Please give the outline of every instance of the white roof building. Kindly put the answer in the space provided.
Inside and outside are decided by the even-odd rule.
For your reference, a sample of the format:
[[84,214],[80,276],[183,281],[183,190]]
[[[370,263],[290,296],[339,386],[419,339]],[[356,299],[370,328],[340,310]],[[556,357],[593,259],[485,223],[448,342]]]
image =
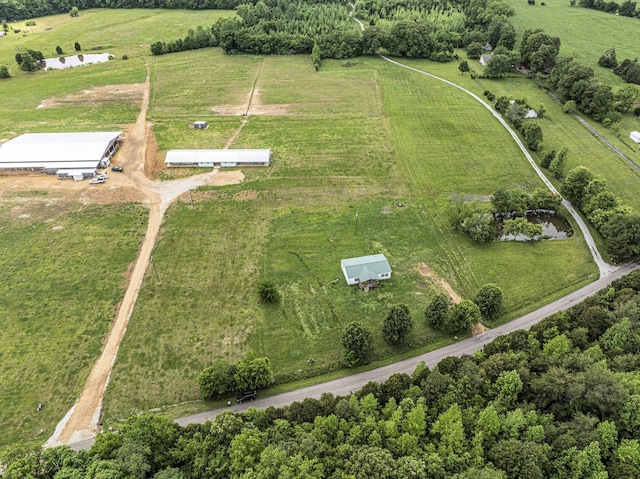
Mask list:
[[374,255],[345,259],[341,260],[341,266],[345,279],[349,285],[365,283],[370,281],[385,280],[391,278],[391,269],[387,259],[383,254],[376,254]]
[[639,144],[640,144],[640,132],[638,131],[632,131],[630,134],[630,139]]
[[97,168],[106,167],[110,164],[110,159],[116,151],[121,132],[92,132],[90,133],[33,133],[25,134],[8,141],[0,146],[0,169],[31,170],[39,170],[49,174],[56,174],[59,169],[74,170],[81,170],[91,177]]
[[191,150],[168,150],[165,160],[166,167],[213,167],[217,166],[224,167],[251,166],[268,166],[270,163],[270,149],[193,149]]

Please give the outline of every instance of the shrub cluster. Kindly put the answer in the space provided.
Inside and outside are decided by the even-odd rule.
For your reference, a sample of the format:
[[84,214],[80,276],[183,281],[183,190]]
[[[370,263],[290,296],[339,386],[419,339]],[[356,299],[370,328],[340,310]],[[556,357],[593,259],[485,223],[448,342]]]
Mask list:
[[585,213],[590,222],[600,233],[604,239],[608,251],[615,261],[622,261],[640,253],[640,214],[627,205],[622,204],[612,192],[608,190],[604,179],[596,175],[587,168],[582,166],[578,166],[569,172],[561,186],[561,193],[578,208]]
[[216,360],[212,365],[202,371],[197,378],[198,386],[203,397],[209,399],[218,399],[224,395],[233,392],[263,389],[273,384],[274,378],[270,360],[265,357],[256,357],[249,353],[243,360],[233,365],[221,359]]

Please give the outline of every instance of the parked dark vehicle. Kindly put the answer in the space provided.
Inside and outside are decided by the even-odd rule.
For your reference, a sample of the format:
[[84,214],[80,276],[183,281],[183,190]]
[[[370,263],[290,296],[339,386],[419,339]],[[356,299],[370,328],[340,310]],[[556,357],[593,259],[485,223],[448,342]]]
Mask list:
[[256,389],[251,391],[245,391],[237,394],[237,403],[242,403],[248,400],[252,401],[257,397],[257,393]]
[[112,171],[117,172],[123,172],[123,168],[122,167],[114,166],[111,169]]

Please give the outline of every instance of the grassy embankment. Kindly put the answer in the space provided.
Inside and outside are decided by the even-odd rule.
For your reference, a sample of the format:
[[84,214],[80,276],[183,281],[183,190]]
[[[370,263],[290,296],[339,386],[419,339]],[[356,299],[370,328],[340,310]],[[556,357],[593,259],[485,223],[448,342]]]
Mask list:
[[[502,184],[532,188],[542,185],[511,140],[486,110],[452,88],[372,58],[358,59],[350,69],[335,61],[325,61],[321,73],[314,73],[307,57],[229,57],[206,51],[220,78],[244,70],[247,83],[232,81],[219,103],[213,95],[200,99],[180,92],[196,90],[203,76],[194,59],[194,71],[182,77],[181,89],[169,86],[177,67],[198,53],[183,53],[158,59],[153,122],[169,126],[156,132],[160,150],[170,149],[177,138],[183,145],[185,135],[199,136],[180,122],[169,122],[170,115],[196,111],[245,99],[256,76],[262,105],[287,105],[288,115],[257,115],[250,118],[232,147],[272,148],[274,164],[268,169],[248,170],[246,184],[194,193],[195,209],[181,202],[169,211],[154,254],[162,284],[147,277],[120,352],[105,401],[107,421],[119,419],[131,412],[198,399],[195,376],[217,356],[234,361],[249,349],[270,357],[280,378],[299,377],[335,368],[340,356],[339,335],[343,326],[351,320],[362,320],[374,331],[376,360],[446,340],[425,326],[421,313],[437,287],[417,270],[423,262],[445,277],[463,297],[471,297],[483,283],[496,282],[505,290],[507,312],[502,321],[566,293],[596,276],[580,235],[566,241],[527,244],[501,243],[479,246],[451,229],[446,211],[454,194],[483,199]],[[394,278],[369,295],[345,286],[339,266],[341,258],[385,252],[394,268]],[[389,306],[403,302],[410,306],[417,325],[405,348],[393,349],[382,341],[381,324]],[[266,308],[257,302],[256,284],[265,278],[276,282],[283,296],[280,306]],[[229,122],[239,123],[239,118],[208,116],[213,147],[225,143],[219,133],[231,130]],[[360,214],[356,233],[355,213]]]

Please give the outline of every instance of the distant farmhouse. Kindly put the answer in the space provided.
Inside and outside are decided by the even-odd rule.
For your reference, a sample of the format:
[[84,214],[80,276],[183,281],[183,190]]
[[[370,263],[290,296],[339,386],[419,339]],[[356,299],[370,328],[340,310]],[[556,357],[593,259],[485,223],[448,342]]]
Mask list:
[[188,150],[168,150],[165,160],[166,167],[227,167],[250,166],[269,166],[270,162],[270,149],[190,149]]
[[98,168],[105,168],[109,166],[111,158],[117,149],[122,132],[89,132],[85,133],[30,133],[22,135],[8,141],[0,146],[0,170],[19,171],[40,171],[47,174],[57,174],[59,178],[69,178],[80,179],[96,176]]
[[630,134],[630,139],[639,144],[640,144],[640,132],[636,131],[632,131]]
[[360,288],[366,291],[377,286],[380,280],[385,280],[390,279],[392,271],[386,257],[382,254],[378,254],[368,256],[345,259],[341,260],[341,265],[344,276],[349,285],[359,284]]

